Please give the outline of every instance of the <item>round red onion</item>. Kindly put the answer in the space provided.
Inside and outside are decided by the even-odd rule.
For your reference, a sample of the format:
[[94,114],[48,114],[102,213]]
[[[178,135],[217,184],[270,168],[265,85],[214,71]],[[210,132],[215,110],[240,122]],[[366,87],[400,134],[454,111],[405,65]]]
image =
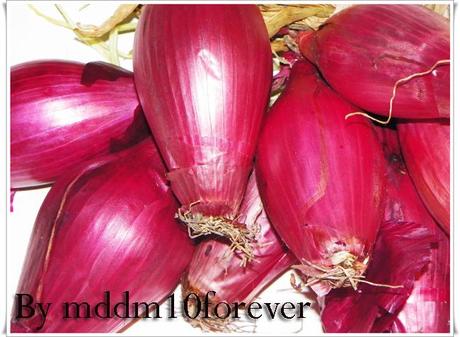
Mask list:
[[250,172],[264,110],[268,102],[272,76],[272,65],[270,45],[267,31],[258,8],[254,5],[146,5],[143,10],[136,34],[134,55],[135,83],[150,127],[169,170],[168,175],[173,191],[183,206],[178,216],[190,226],[194,236],[215,233],[234,237],[233,242],[244,249],[248,248],[247,233],[243,226],[234,226],[233,221],[237,215]]
[[[123,300],[122,292],[129,291],[129,303],[140,302],[160,302],[175,288],[193,253],[193,247],[184,229],[173,219],[177,204],[165,180],[163,164],[152,142],[148,140],[131,149],[78,167],[58,179],[49,192],[39,212],[32,235],[17,292],[32,295],[35,300],[43,303],[50,302],[51,306],[42,328],[37,330],[43,323],[42,317],[37,313],[29,319],[15,319],[17,306],[13,307],[12,331],[54,333],[89,332],[117,332],[132,321],[115,317],[100,319],[91,311],[92,318],[63,319],[63,306],[65,302],[88,302],[93,311],[96,304],[103,301],[105,292],[110,291],[112,305]],[[129,313],[132,318],[133,310],[130,305]]]
[[[383,215],[384,162],[382,153],[371,124],[362,117],[346,121],[344,115],[356,109],[341,98],[324,83],[313,66],[306,61],[298,61],[293,67],[286,89],[271,109],[260,138],[256,164],[260,192],[265,209],[277,232],[303,265],[298,267],[308,276],[307,283],[314,285],[318,294],[325,294],[332,288],[344,286],[356,286],[357,278],[364,274]],[[330,273],[340,271],[342,267],[354,276],[347,277],[342,273],[338,279]],[[327,271],[320,273],[320,268]]]
[[107,63],[99,62],[84,64],[67,61],[36,61],[13,66],[11,73],[11,188],[33,187],[53,183],[56,178],[82,161],[125,148],[138,142],[149,134],[147,126],[138,102],[131,72]]
[[[311,61],[317,65],[328,83],[338,92],[347,99],[363,109],[386,116],[389,114],[389,105],[393,89],[397,81],[410,75],[427,71],[439,61],[450,59],[450,32],[449,23],[447,19],[420,5],[354,5],[330,17],[317,32],[304,34],[299,39],[299,46],[303,54]],[[450,117],[450,66],[442,65],[429,74],[415,78],[397,88],[392,111],[394,117],[423,118]]]

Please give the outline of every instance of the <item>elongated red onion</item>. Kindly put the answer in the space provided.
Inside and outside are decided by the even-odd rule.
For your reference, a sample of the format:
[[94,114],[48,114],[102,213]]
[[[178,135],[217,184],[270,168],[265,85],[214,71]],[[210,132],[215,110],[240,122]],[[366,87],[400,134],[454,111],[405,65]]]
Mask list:
[[[304,34],[299,39],[300,50],[308,59],[317,65],[328,83],[345,98],[362,108],[385,116],[389,115],[389,105],[394,86],[397,81],[415,73],[425,72],[438,62],[450,59],[450,30],[448,20],[443,17],[420,5],[386,5],[358,5],[352,6],[330,17],[317,32]],[[423,118],[450,117],[450,67],[444,63],[425,76],[418,77],[398,86],[393,106],[392,115],[396,117]]]
[[[363,118],[345,121],[344,116],[356,108],[342,99],[323,82],[313,65],[306,61],[298,61],[293,67],[286,89],[271,109],[260,138],[256,166],[260,191],[265,209],[276,230],[289,248],[303,264],[300,269],[308,276],[307,283],[314,285],[318,294],[327,293],[331,288],[345,286],[356,286],[357,278],[364,274],[383,215],[384,160],[383,155],[371,124]],[[352,277],[347,277],[338,270],[344,270]],[[320,267],[326,271],[320,273]]]
[[449,242],[447,237],[438,227],[422,203],[405,168],[400,151],[396,131],[386,128],[377,128],[387,161],[387,172],[385,223],[379,235],[373,257],[370,263],[367,279],[371,281],[404,285],[402,289],[390,289],[370,287],[366,285],[360,286],[360,292],[334,291],[327,295],[321,317],[326,331],[331,333],[358,332],[383,332],[391,330],[395,332],[421,332],[428,333],[449,331]]
[[[113,316],[114,304],[124,300],[123,292],[129,291],[129,316],[134,317],[132,302],[158,302],[164,299],[176,286],[193,253],[193,247],[184,229],[173,219],[177,204],[165,181],[163,164],[152,142],[148,140],[124,153],[116,154],[75,169],[70,173],[58,179],[49,192],[41,208],[35,224],[17,292],[33,295],[35,301],[52,303],[45,322],[38,313],[28,319],[16,319],[17,302],[13,310],[12,331],[33,332],[117,332],[132,321],[115,317],[101,319],[94,316],[95,305],[104,300],[104,292],[110,291],[112,305],[108,310]],[[85,302],[91,305],[91,318],[77,318],[64,319],[64,302]],[[143,315],[145,307],[140,306],[139,315]],[[86,311],[81,309],[80,317],[84,317]],[[123,315],[127,312],[120,309],[117,314]],[[76,313],[70,308],[71,317]]]
[[131,72],[107,63],[99,62],[84,64],[67,61],[36,61],[13,66],[11,73],[11,188],[24,188],[53,183],[57,177],[82,161],[130,146],[145,138],[149,133],[143,114],[139,106]]
[[[290,253],[275,233],[266,215],[262,205],[256,184],[255,175],[252,173],[247,188],[240,210],[241,217],[239,220],[249,225],[256,226],[260,228],[255,245],[253,259],[242,268],[240,260],[232,258],[233,253],[226,244],[218,240],[208,240],[199,244],[195,252],[187,273],[182,282],[183,292],[184,297],[191,293],[197,294],[200,298],[204,298],[209,291],[214,291],[216,295],[210,297],[211,305],[209,309],[208,318],[203,318],[204,313],[201,313],[200,319],[190,321],[192,325],[197,325],[206,330],[226,330],[228,321],[220,319],[213,314],[214,305],[220,302],[231,304],[235,302],[249,303],[270,283],[297,261],[294,256]],[[190,308],[192,313],[197,308]]]
[[263,114],[268,101],[272,75],[272,62],[268,34],[258,8],[254,5],[149,5],[144,7],[136,33],[134,58],[135,80],[140,99],[153,134],[169,170],[168,175],[173,191],[183,206],[178,214],[196,236],[217,233],[231,237],[234,244],[246,250],[250,235],[243,224],[236,225],[232,222],[235,218],[247,184]]
[[408,172],[414,183],[421,198],[432,215],[448,234],[450,233],[450,125],[449,121],[443,121],[418,122],[415,123],[407,122],[398,123],[398,133],[404,158],[407,165]]

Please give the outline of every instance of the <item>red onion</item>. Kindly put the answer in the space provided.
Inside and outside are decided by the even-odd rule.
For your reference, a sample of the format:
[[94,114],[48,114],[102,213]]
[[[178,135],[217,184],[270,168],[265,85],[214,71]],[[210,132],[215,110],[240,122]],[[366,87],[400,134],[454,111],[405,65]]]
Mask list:
[[425,333],[444,333],[449,332],[450,306],[450,250],[449,239],[445,233],[441,231],[423,204],[409,176],[403,162],[396,132],[385,128],[380,128],[383,137],[384,149],[389,164],[387,171],[389,182],[387,186],[387,198],[385,219],[391,221],[410,221],[420,224],[429,229],[436,238],[437,242],[431,250],[431,262],[415,282],[411,294],[392,327],[392,332]]
[[251,236],[243,224],[235,225],[233,221],[237,216],[238,208],[244,193],[251,168],[262,117],[268,101],[272,75],[272,62],[268,34],[258,8],[254,5],[146,5],[143,10],[136,34],[134,55],[135,83],[150,127],[169,170],[168,175],[173,191],[183,206],[177,215],[190,226],[193,236],[215,233],[229,237],[235,246],[248,250]]
[[450,125],[449,121],[412,122],[398,123],[398,133],[404,158],[407,165],[408,172],[414,183],[419,194],[430,212],[447,233],[450,233]]
[[67,61],[38,61],[13,66],[11,73],[11,188],[24,188],[53,183],[55,179],[81,161],[124,148],[136,143],[148,135],[148,129],[137,99],[131,72],[107,63],[99,62],[84,64]]
[[[341,98],[322,81],[314,67],[306,61],[298,61],[293,67],[290,79],[285,90],[272,108],[260,138],[256,168],[260,191],[265,209],[276,230],[289,248],[303,264],[300,268],[308,278],[306,283],[314,285],[318,294],[325,294],[332,288],[344,286],[356,286],[358,279],[364,274],[383,214],[382,198],[384,181],[384,162],[382,153],[371,124],[362,117],[346,121],[344,115],[356,109]],[[350,277],[345,277],[345,272],[349,273]]]
[[324,301],[321,317],[325,331],[329,333],[353,333],[381,332],[387,330],[395,319],[398,312],[402,307],[409,296],[413,287],[415,277],[430,262],[430,249],[433,239],[429,229],[414,223],[386,222],[381,226],[367,274],[366,279],[374,283],[398,285],[403,287],[397,288],[379,287],[367,284],[361,284],[358,291],[353,291],[349,289],[335,289],[327,295]]
[[[129,291],[129,304],[136,302],[157,302],[163,300],[176,286],[193,253],[193,247],[185,231],[173,218],[177,204],[165,181],[163,164],[152,142],[146,141],[126,153],[110,156],[76,168],[58,179],[49,192],[38,214],[17,292],[33,295],[35,301],[52,303],[45,322],[38,313],[29,319],[15,319],[17,306],[13,310],[12,331],[35,332],[92,332],[116,332],[129,324],[131,320],[115,317],[100,319],[91,311],[92,318],[63,319],[63,303],[68,302],[88,302],[93,310],[96,304],[104,300],[104,292],[110,291],[112,305],[123,300],[123,292]],[[129,315],[134,316],[133,308],[129,307]],[[120,310],[118,314],[125,315],[126,311]],[[145,313],[142,306],[139,315]]]
[[378,128],[379,134],[387,161],[387,191],[385,215],[385,223],[378,238],[373,258],[370,263],[367,277],[370,281],[405,285],[400,289],[390,289],[362,286],[359,293],[341,291],[331,292],[326,298],[322,316],[322,321],[327,332],[383,332],[391,329],[397,332],[447,332],[449,316],[449,244],[447,236],[440,230],[422,203],[406,171],[400,152],[396,131],[386,128]]
[[[362,108],[385,116],[389,114],[389,105],[395,83],[399,80],[413,74],[427,71],[441,60],[448,60],[450,56],[450,30],[448,20],[426,8],[419,5],[386,5],[358,5],[352,6],[330,17],[317,32],[304,34],[299,39],[299,46],[303,54],[311,61],[317,65],[328,83],[345,98]],[[414,78],[397,88],[392,110],[392,115],[396,117],[421,118],[450,117],[450,66],[440,65],[424,76]]]
[[[220,302],[231,304],[235,302],[242,302],[249,303],[269,284],[296,262],[295,258],[285,247],[272,228],[263,209],[256,183],[254,173],[250,178],[240,211],[241,217],[239,221],[259,227],[260,229],[255,246],[253,259],[242,268],[240,261],[231,258],[232,253],[227,245],[217,240],[211,240],[200,243],[196,249],[185,278],[182,283],[184,297],[191,293],[197,294],[200,298],[204,298],[209,291],[214,291],[216,295],[210,297],[211,308],[209,308],[208,319],[202,316],[198,319],[189,321],[194,325],[198,325],[206,330],[222,330],[226,331],[228,320],[223,320],[213,315],[213,306]],[[195,308],[189,310],[194,313]]]

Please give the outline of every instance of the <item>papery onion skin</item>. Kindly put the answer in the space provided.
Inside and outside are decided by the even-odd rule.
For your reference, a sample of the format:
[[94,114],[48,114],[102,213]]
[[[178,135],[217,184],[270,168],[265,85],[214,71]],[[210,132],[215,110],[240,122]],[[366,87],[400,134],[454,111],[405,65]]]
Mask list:
[[[256,171],[261,195],[266,211],[278,234],[300,261],[313,263],[325,267],[330,267],[332,254],[345,250],[356,256],[361,263],[370,255],[383,215],[384,162],[383,155],[371,124],[364,118],[345,120],[344,115],[356,109],[336,94],[322,81],[313,65],[306,61],[298,61],[293,67],[287,87],[271,109],[260,137],[256,163]],[[327,293],[331,288],[326,288],[320,293]]]
[[[300,50],[308,59],[317,65],[328,83],[341,95],[361,108],[387,117],[393,88],[397,81],[412,74],[427,71],[438,61],[450,59],[450,25],[447,19],[420,5],[373,5],[354,5],[330,17],[317,32],[303,34],[299,39]],[[412,118],[437,118],[450,116],[450,66],[442,65],[429,75],[416,78],[398,87],[393,106],[392,116]]]
[[270,283],[297,261],[294,256],[290,253],[274,231],[266,215],[262,205],[256,184],[255,175],[252,174],[248,183],[247,189],[241,205],[239,220],[247,224],[261,226],[254,249],[254,259],[246,264],[244,268],[240,265],[240,260],[232,258],[233,253],[229,249],[228,245],[218,240],[208,240],[200,243],[197,247],[182,284],[184,297],[192,292],[204,297],[208,291],[216,291],[215,296],[210,298],[213,304],[223,301],[228,303],[241,302],[249,303]]
[[366,280],[376,283],[403,286],[403,288],[394,289],[365,284],[361,284],[358,291],[354,291],[350,288],[334,289],[325,298],[321,316],[324,329],[327,333],[362,333],[387,331],[410,294],[416,277],[430,262],[430,249],[434,239],[429,229],[414,223],[400,222],[385,222],[380,229],[366,276]]
[[385,128],[379,128],[383,137],[384,151],[388,162],[387,177],[388,177],[385,219],[389,221],[411,221],[429,229],[436,239],[436,243],[431,250],[431,262],[415,280],[413,289],[408,299],[391,328],[391,332],[424,333],[449,333],[450,307],[450,246],[448,236],[442,231],[424,206],[404,165],[396,131]]
[[425,205],[436,220],[448,235],[450,232],[450,124],[448,120],[432,120],[434,121],[412,122],[408,121],[399,123],[397,127],[402,151],[408,172],[414,183],[417,190]]
[[56,178],[82,161],[91,159],[134,145],[148,135],[149,131],[138,101],[131,72],[105,62],[96,62],[85,64],[77,62],[54,60],[23,63],[11,68],[11,187],[16,189],[40,186],[53,183]]
[[415,282],[414,287],[410,296],[391,327],[391,332],[422,333],[449,333],[451,328],[450,309],[450,245],[449,240],[445,233],[436,227],[438,243],[432,251],[431,261],[426,270]]
[[251,167],[263,114],[268,103],[272,74],[272,62],[268,34],[259,10],[255,5],[146,5],[143,10],[136,33],[134,55],[134,66],[135,80],[141,103],[153,134],[169,170],[168,175],[174,193],[185,208],[193,203],[200,202],[193,207],[192,212],[218,216],[235,216],[244,193]]
[[133,320],[115,318],[63,319],[62,306],[64,302],[88,302],[93,309],[96,303],[101,302],[105,291],[110,291],[112,304],[122,300],[122,292],[129,291],[130,302],[159,302],[172,292],[191,258],[194,248],[183,227],[173,219],[177,204],[165,180],[163,164],[156,149],[151,140],[147,140],[133,148],[78,167],[58,179],[49,192],[39,212],[32,235],[17,292],[31,294],[37,301],[53,303],[42,330],[36,331],[42,320],[37,314],[30,319],[14,319],[17,308],[13,308],[12,330],[32,332],[92,332],[117,332]]
[[322,312],[322,321],[326,332],[335,333],[357,332],[362,333],[374,332],[379,333],[391,331],[396,332],[420,332],[429,333],[449,331],[449,242],[447,236],[440,229],[424,206],[406,170],[401,154],[396,131],[388,128],[376,128],[383,147],[387,164],[386,175],[387,179],[385,209],[385,222],[380,231],[373,257],[370,263],[367,277],[368,281],[404,285],[404,289],[392,289],[362,285],[359,293],[345,290],[334,291],[327,295]]

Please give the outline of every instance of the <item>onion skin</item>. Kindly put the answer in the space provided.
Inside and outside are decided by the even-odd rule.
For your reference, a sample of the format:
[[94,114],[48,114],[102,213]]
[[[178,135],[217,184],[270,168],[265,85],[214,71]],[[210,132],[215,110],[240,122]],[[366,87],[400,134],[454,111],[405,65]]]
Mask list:
[[259,225],[260,229],[254,251],[255,258],[242,269],[239,260],[230,258],[233,253],[229,251],[228,245],[218,240],[209,240],[201,242],[197,247],[185,278],[182,283],[184,296],[192,292],[203,297],[210,291],[216,291],[216,296],[210,298],[213,304],[223,301],[228,303],[239,302],[247,303],[253,300],[263,289],[291,266],[297,262],[295,258],[287,249],[274,231],[263,209],[262,202],[259,195],[254,174],[250,178],[247,189],[240,209],[241,221],[245,223]]
[[440,121],[414,122],[406,122],[398,123],[397,129],[403,155],[407,166],[408,172],[413,181],[420,196],[431,214],[442,227],[447,234],[450,234],[450,124],[448,120]]
[[416,277],[430,262],[430,249],[434,239],[429,229],[414,223],[386,222],[381,226],[371,261],[365,279],[375,283],[395,285],[402,285],[403,288],[392,289],[385,287],[379,287],[366,284],[360,284],[358,293],[349,288],[335,289],[325,297],[321,318],[324,329],[327,333],[359,333],[387,331],[395,319],[398,312],[403,306],[410,294]]
[[263,114],[268,102],[272,76],[271,50],[267,31],[258,8],[254,5],[146,5],[143,9],[140,21],[136,32],[134,54],[134,68],[136,87],[150,127],[168,168],[168,178],[171,182],[172,189],[182,205],[187,209],[190,204],[200,201],[191,211],[207,215],[235,217],[244,193],[251,168]]
[[99,62],[84,64],[75,62],[50,60],[25,63],[12,67],[11,74],[11,187],[15,189],[34,187],[53,183],[56,178],[82,161],[123,149],[135,144],[150,134],[138,101],[131,72],[107,63]]
[[[404,5],[358,5],[352,6],[330,17],[317,32],[304,34],[299,37],[299,47],[304,56],[317,65],[327,82],[341,95],[361,108],[385,116],[389,114],[389,105],[393,87],[398,80],[415,73],[427,71],[438,61],[450,58],[450,26],[447,19],[422,6],[402,4]],[[450,66],[442,65],[429,75],[416,78],[398,87],[392,113],[393,117],[418,118],[450,118]]]
[[376,288],[363,285],[360,293],[345,291],[333,291],[325,299],[326,304],[322,312],[322,319],[326,332],[333,333],[358,332],[362,333],[371,332],[414,332],[432,333],[449,331],[449,239],[436,224],[419,197],[403,163],[396,131],[388,128],[377,128],[387,161],[387,179],[385,215],[385,222],[379,234],[373,258],[370,263],[367,279],[371,281],[404,285],[403,289]]
[[438,228],[436,228],[438,242],[436,247],[432,249],[431,262],[428,266],[426,271],[415,281],[414,288],[410,296],[391,327],[390,332],[423,333],[450,333],[450,249],[449,238]]
[[[256,169],[260,193],[267,213],[278,234],[301,262],[307,261],[323,267],[331,267],[331,259],[335,252],[346,251],[358,257],[358,261],[363,263],[370,254],[383,216],[384,162],[383,155],[371,124],[364,118],[345,120],[344,115],[356,109],[332,91],[320,78],[315,68],[308,61],[298,61],[293,67],[287,87],[271,109],[260,137],[256,163]],[[326,294],[331,288],[324,285],[324,290],[314,289],[319,294]]]
[[172,292],[179,281],[182,273],[190,261],[194,248],[185,230],[173,219],[177,204],[165,180],[163,164],[153,143],[149,140],[133,148],[76,168],[58,179],[49,192],[38,214],[17,292],[31,294],[37,301],[53,303],[42,330],[36,331],[42,320],[38,314],[29,319],[16,320],[13,308],[12,331],[41,332],[116,332],[132,322],[128,319],[111,318],[63,319],[62,303],[74,301],[78,302],[87,301],[93,309],[95,304],[102,301],[104,291],[110,291],[112,305],[122,299],[122,292],[130,291],[130,302],[159,302]]
[[431,250],[431,262],[415,281],[413,289],[408,299],[391,328],[391,332],[424,333],[446,333],[450,331],[449,323],[450,317],[450,249],[449,238],[440,228],[424,206],[404,165],[396,131],[385,128],[379,128],[383,141],[385,154],[389,164],[387,171],[388,180],[385,219],[389,221],[410,221],[420,224],[429,229],[436,239],[436,243]]

